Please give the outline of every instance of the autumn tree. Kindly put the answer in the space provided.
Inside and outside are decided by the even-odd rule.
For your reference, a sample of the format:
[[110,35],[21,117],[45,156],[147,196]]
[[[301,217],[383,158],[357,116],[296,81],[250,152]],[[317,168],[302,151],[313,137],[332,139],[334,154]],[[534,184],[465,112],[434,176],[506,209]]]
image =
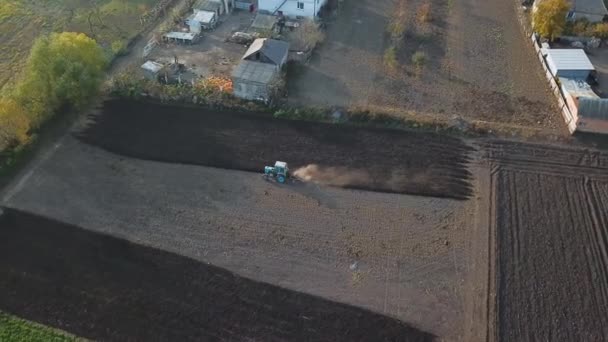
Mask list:
[[20,145],[25,144],[29,139],[30,122],[26,113],[25,110],[14,101],[7,98],[0,98],[0,151]]
[[97,92],[107,60],[103,51],[95,41],[84,34],[71,32],[54,33],[49,36],[39,38],[33,46],[27,61],[23,78],[16,88],[15,98],[29,113],[33,125],[37,126],[47,117],[62,106],[81,107]]
[[541,0],[539,3],[533,15],[534,30],[539,34],[544,37],[550,38],[552,41],[564,31],[566,24],[566,16],[571,7],[569,2],[566,0]]

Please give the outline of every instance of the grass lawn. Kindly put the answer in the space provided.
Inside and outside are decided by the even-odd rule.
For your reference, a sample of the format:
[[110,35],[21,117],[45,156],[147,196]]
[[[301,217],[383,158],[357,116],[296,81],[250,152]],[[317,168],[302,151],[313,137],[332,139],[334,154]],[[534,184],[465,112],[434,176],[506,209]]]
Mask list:
[[0,0],[0,89],[20,71],[34,41],[39,35],[51,32],[67,31],[83,32],[92,37],[109,50],[113,42],[125,42],[137,35],[142,29],[139,19],[142,14],[154,7],[158,0],[100,0],[96,1],[84,0]]
[[7,342],[13,341],[44,342],[50,341],[54,342],[67,341],[85,341],[84,339],[78,338],[62,331],[24,320],[2,312],[0,310],[0,341]]

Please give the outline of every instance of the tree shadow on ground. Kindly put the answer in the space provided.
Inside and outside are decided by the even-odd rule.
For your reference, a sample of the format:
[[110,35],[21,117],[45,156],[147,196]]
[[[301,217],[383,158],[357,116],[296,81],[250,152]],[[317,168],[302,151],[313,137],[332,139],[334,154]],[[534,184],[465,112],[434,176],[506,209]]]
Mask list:
[[14,209],[4,209],[0,221],[0,309],[24,318],[66,330],[80,336],[98,340],[121,340],[214,341],[219,340],[242,341],[246,340],[265,341],[432,341],[434,336],[416,329],[398,320],[355,307],[244,278],[220,268],[177,255],[86,230]]

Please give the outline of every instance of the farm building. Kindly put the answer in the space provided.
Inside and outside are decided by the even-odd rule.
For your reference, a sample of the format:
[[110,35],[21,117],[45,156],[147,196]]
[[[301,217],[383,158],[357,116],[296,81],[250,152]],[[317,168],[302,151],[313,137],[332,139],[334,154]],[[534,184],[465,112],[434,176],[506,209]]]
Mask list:
[[321,9],[327,2],[327,0],[258,0],[259,11],[274,15],[280,12],[287,17],[303,17],[312,18],[316,17]]
[[229,13],[232,2],[229,0],[197,0],[192,7],[193,11],[193,14],[195,14],[199,11],[204,11],[215,12],[218,17],[225,13]]
[[200,10],[190,16],[186,21],[186,23],[189,27],[190,32],[195,33],[199,33],[203,30],[207,30],[212,29],[216,26],[217,22],[217,16],[215,12]]
[[287,61],[289,49],[289,43],[283,41],[265,38],[255,39],[243,57],[243,60],[258,62],[275,66],[278,71]]
[[192,32],[170,32],[163,35],[163,40],[167,42],[177,42],[185,44],[192,44],[197,41],[198,35],[199,34]]
[[591,71],[595,70],[592,64],[583,49],[546,49],[546,59],[548,67],[553,75],[556,77],[577,78],[586,79]]
[[163,71],[164,67],[164,65],[153,61],[146,61],[141,67],[142,70],[145,78],[151,80],[157,80],[159,76],[159,74]]
[[[573,5],[567,15],[568,20],[575,20],[584,18],[593,23],[602,21],[608,17],[608,11],[605,5],[603,0],[572,0],[569,2]],[[538,4],[545,0],[538,0],[534,2],[533,9],[534,13],[538,8]]]
[[241,98],[251,100],[259,100],[267,102],[272,98],[273,90],[273,86],[278,78],[280,73],[276,67],[270,64],[244,60],[239,63],[232,74],[233,88],[234,96]]
[[569,129],[572,134],[575,131],[608,134],[608,99],[601,99],[598,95],[594,93],[590,86],[585,81],[585,79],[576,79],[560,77],[559,79],[562,92],[566,100],[566,103],[572,115],[572,122],[569,122]]

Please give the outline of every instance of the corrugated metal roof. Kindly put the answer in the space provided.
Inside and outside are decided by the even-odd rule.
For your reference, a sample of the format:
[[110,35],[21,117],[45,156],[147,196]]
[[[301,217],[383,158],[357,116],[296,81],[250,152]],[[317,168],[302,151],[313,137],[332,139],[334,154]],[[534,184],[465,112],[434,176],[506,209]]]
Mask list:
[[608,99],[581,97],[578,100],[578,115],[584,118],[589,118],[601,120],[608,120]]
[[249,48],[243,57],[243,59],[247,58],[255,53],[260,52],[277,65],[278,65],[282,62],[284,57],[288,55],[289,49],[289,43],[283,41],[271,39],[263,38],[259,38],[254,41]]
[[268,84],[279,71],[272,65],[264,63],[243,60],[239,64],[235,69],[232,74],[235,79],[239,79],[254,82],[265,84]]
[[550,59],[553,65],[559,70],[595,70],[592,64],[583,49],[547,49],[547,59]]

